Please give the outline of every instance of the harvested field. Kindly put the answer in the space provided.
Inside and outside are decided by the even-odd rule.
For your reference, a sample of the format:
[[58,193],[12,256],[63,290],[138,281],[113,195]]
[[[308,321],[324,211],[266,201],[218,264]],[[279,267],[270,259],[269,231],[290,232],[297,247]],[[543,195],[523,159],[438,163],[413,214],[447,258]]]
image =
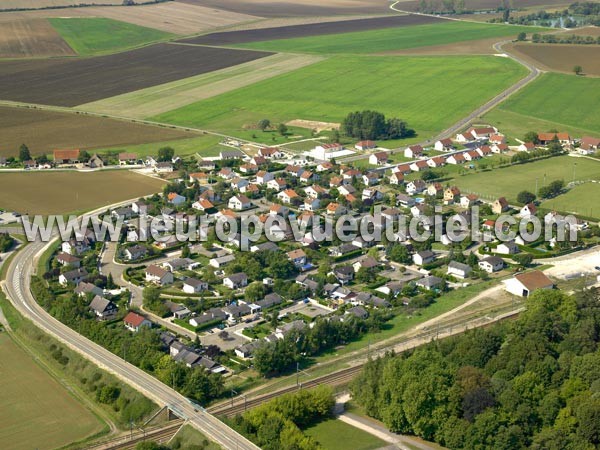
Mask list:
[[16,61],[5,61],[0,63],[0,99],[23,102],[64,106],[73,106],[94,101],[224,68],[261,58],[271,53],[171,44],[159,44],[118,54],[86,59]]
[[21,450],[35,449],[46,450],[63,447],[102,431],[103,425],[95,416],[72,396],[69,392],[34,361],[33,357],[16,344],[7,333],[0,333],[0,387],[3,393],[0,399],[0,419],[2,423],[0,430],[0,441],[4,449]]
[[57,148],[78,148],[91,150],[122,145],[131,145],[181,139],[198,135],[173,129],[139,124],[99,117],[23,108],[0,107],[0,134],[3,138],[0,142],[0,156],[17,156],[19,145],[26,143],[34,155],[46,154]]
[[600,37],[600,27],[593,26],[581,27],[583,28],[565,30],[557,34],[560,35],[574,35],[585,36]]
[[340,126],[340,123],[325,122],[302,120],[304,119],[294,119],[286,123],[287,126],[292,126],[301,128],[305,128],[309,129],[314,130],[318,133],[322,131],[329,130],[339,130]]
[[293,17],[271,18],[266,18],[258,21],[248,22],[228,27],[227,30],[232,31],[253,30],[267,28],[301,25],[328,22],[333,22],[363,19],[371,19],[377,17],[385,17],[389,14],[381,14],[377,15],[367,14],[361,14],[357,15],[325,16],[303,17]]
[[584,73],[589,76],[600,76],[600,45],[572,45],[550,44],[537,44],[519,43],[517,44],[510,44],[504,47],[507,51],[525,59],[542,69],[550,71],[554,71],[572,74],[575,65],[580,65],[584,68]]
[[76,55],[74,51],[45,19],[34,19],[32,20],[17,20],[10,22],[0,22],[0,58],[42,57],[63,56],[71,56]]
[[246,23],[261,20],[257,17],[195,5],[174,2],[167,2],[158,4],[142,5],[131,7],[116,6],[100,7],[93,7],[62,9],[54,9],[14,12],[0,14],[0,22],[10,21],[19,19],[23,20],[35,18],[58,18],[67,16],[75,18],[98,17],[103,17],[155,29],[174,34],[187,35],[200,33],[241,23]]
[[406,26],[437,22],[441,22],[444,20],[426,16],[412,15],[392,15],[385,17],[372,18],[341,21],[316,23],[310,24],[247,30],[219,32],[184,40],[182,42],[211,45],[223,45],[294,38],[321,35],[327,35],[372,30],[376,29]]
[[[499,5],[499,0],[465,0],[465,10],[496,10]],[[520,0],[515,3],[514,7],[523,8],[541,6],[565,5],[565,4],[572,3],[567,0]],[[402,1],[394,8],[401,10],[415,12],[419,10],[420,0],[409,0],[407,1]]]
[[495,54],[497,53],[492,46],[500,40],[497,38],[490,38],[478,40],[458,42],[451,44],[431,46],[385,52],[378,54],[383,56],[388,55],[442,55],[484,55]]
[[228,11],[265,17],[315,16],[321,16],[343,14],[380,14],[390,12],[388,2],[380,0],[329,0],[325,2],[317,2],[313,0],[177,0],[183,3],[194,4],[199,4],[204,6],[223,9]]
[[[77,5],[81,3],[94,4],[105,4],[121,5],[123,0],[47,0],[3,0],[0,6],[0,11],[4,10],[23,9],[33,9],[55,7],[68,7]],[[144,0],[141,0],[140,3],[144,3]]]
[[[94,172],[58,171],[10,173],[2,173],[0,177],[0,207],[25,214],[38,214],[42,215],[63,214],[87,211],[110,204],[151,194],[162,190],[164,182],[158,179],[124,170]],[[15,196],[16,191],[19,195]]]
[[307,55],[277,54],[246,63],[217,71],[160,85],[83,105],[78,108],[90,111],[140,118],[144,118],[165,112],[236,89],[253,84],[259,81],[283,74],[320,61],[322,57]]

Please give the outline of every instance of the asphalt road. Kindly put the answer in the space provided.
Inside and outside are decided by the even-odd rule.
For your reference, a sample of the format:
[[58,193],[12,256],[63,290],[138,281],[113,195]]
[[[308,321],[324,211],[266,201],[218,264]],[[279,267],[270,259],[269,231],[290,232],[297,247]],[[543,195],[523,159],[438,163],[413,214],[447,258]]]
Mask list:
[[8,268],[6,281],[2,283],[5,293],[20,313],[32,321],[37,326],[96,364],[119,378],[162,406],[167,405],[178,415],[187,420],[193,426],[226,449],[254,450],[260,448],[199,407],[194,405],[184,397],[155,378],[86,338],[54,318],[38,305],[30,291],[30,280],[39,257],[44,251],[48,244],[41,242],[34,242],[20,251],[15,257]]

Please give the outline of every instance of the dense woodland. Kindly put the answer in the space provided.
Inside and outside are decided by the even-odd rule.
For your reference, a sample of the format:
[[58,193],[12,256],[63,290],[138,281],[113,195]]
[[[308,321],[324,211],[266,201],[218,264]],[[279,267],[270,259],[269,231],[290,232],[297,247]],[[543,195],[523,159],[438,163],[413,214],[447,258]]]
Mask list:
[[381,420],[394,432],[414,434],[454,449],[514,449],[527,447],[540,450],[593,449],[600,445],[600,352],[598,345],[600,338],[600,294],[597,290],[582,292],[569,296],[558,291],[538,291],[527,300],[527,310],[514,322],[500,324],[484,330],[475,330],[458,337],[437,342],[402,356],[391,355],[369,362],[351,386],[354,398],[372,416]]

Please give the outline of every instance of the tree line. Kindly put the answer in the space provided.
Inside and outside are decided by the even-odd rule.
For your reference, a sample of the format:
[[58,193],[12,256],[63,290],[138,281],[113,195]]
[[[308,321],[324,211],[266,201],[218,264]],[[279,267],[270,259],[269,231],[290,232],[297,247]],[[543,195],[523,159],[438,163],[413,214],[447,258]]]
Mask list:
[[415,130],[408,128],[407,124],[404,120],[397,118],[386,119],[385,115],[376,111],[365,110],[349,113],[343,120],[340,127],[343,133],[350,137],[358,139],[381,140],[400,139],[415,136]]
[[600,444],[600,304],[600,292],[587,290],[570,296],[558,291],[537,291],[527,301],[527,310],[514,322],[494,325],[490,328],[473,330],[461,336],[438,341],[401,356],[391,354],[368,362],[351,386],[353,397],[371,416],[381,420],[394,432],[414,434],[454,449],[505,449],[530,448],[538,450],[569,449],[594,449]]

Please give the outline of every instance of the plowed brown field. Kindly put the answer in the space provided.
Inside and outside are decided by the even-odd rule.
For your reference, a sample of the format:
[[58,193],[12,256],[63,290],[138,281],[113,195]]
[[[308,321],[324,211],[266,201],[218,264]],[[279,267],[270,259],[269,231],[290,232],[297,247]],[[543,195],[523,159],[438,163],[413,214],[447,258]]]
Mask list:
[[33,19],[31,20],[16,20],[9,22],[0,22],[0,58],[42,57],[59,56],[71,56],[76,54],[71,48],[45,19]]
[[551,44],[525,44],[511,44],[504,47],[508,52],[524,58],[531,62],[535,65],[545,70],[569,73],[573,73],[574,66],[578,65],[582,66],[585,75],[596,76],[600,76],[600,46],[596,45],[573,45]]

